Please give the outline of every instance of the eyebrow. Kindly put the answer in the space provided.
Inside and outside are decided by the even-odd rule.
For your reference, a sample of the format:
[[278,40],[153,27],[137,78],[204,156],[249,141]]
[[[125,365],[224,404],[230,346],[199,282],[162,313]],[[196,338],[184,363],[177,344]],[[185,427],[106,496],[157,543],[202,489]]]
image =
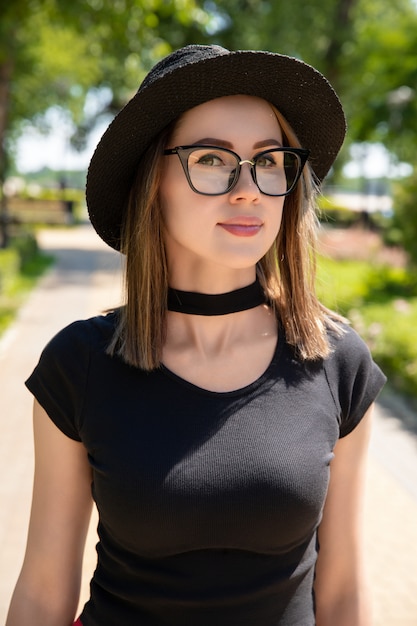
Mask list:
[[269,146],[272,145],[277,145],[278,147],[282,147],[282,143],[278,140],[274,138],[270,139],[268,139],[255,143],[253,147],[256,149]]
[[[214,145],[224,147],[233,150],[233,145],[231,142],[217,138],[204,138],[195,142],[195,144],[201,144]],[[269,138],[271,139],[266,139],[255,143],[252,148],[256,149],[261,148],[273,145],[280,147],[282,147],[282,143],[278,139],[274,138]]]

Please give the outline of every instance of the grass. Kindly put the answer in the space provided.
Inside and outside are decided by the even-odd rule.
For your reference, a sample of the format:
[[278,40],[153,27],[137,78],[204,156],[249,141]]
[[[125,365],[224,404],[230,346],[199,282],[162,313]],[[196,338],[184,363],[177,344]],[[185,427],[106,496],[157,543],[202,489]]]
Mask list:
[[4,250],[0,250],[0,337],[14,319],[18,311],[30,291],[34,286],[39,278],[52,263],[54,259],[38,250],[35,239],[31,236],[26,236],[12,240],[10,247]]
[[376,361],[387,375],[391,386],[399,392],[404,393],[417,399],[417,278],[410,272],[405,269],[373,264],[363,261],[337,261],[327,258],[319,257],[317,289],[320,298],[325,305],[343,314],[349,318],[354,328],[358,331],[368,344]]

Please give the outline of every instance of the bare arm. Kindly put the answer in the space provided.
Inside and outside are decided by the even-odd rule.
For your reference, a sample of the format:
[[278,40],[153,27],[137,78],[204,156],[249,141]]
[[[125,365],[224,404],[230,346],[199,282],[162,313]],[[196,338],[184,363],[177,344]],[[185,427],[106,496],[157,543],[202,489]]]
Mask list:
[[92,508],[91,487],[91,473],[84,445],[67,437],[55,426],[41,406],[35,400],[34,412],[35,472],[32,507],[26,552],[21,572],[13,595],[6,626],[68,626],[73,622],[78,603],[84,547]]
[[363,521],[363,512],[366,460],[370,434],[372,407],[368,411],[359,425],[348,435],[338,441],[335,447],[335,456],[331,464],[331,478],[322,521],[319,530],[320,551],[317,564],[315,589],[317,626],[371,626],[369,593],[364,568]]

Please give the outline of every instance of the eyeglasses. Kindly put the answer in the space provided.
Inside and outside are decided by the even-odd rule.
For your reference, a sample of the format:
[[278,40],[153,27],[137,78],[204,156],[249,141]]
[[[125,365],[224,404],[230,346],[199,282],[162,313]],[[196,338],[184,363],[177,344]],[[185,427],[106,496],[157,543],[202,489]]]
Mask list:
[[209,145],[193,145],[191,146],[181,146],[164,150],[164,155],[170,155],[177,154],[181,162],[187,180],[192,190],[199,194],[213,196],[225,194],[231,191],[238,181],[242,165],[247,163],[250,167],[253,180],[263,194],[271,196],[286,196],[293,191],[301,175],[304,166],[309,156],[309,150],[298,148],[276,148],[263,151],[255,155],[252,160],[241,160],[240,156],[231,150]]

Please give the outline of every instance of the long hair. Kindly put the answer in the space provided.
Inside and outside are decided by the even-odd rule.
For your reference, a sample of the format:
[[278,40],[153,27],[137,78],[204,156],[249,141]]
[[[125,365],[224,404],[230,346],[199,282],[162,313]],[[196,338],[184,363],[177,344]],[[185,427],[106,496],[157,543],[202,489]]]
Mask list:
[[[150,371],[160,366],[163,346],[165,342],[168,280],[168,271],[163,234],[164,227],[159,192],[162,173],[163,152],[177,123],[173,122],[157,136],[141,159],[130,193],[122,229],[121,250],[125,255],[125,305],[120,309],[118,323],[108,351],[112,355],[117,354],[128,364]],[[277,317],[285,329],[286,339],[295,349],[301,360],[315,360],[324,358],[331,352],[326,331],[330,328],[340,335],[340,322],[345,320],[322,305],[318,300],[315,291],[317,222],[315,200],[318,190],[311,169],[306,165],[296,189],[285,199],[281,226],[274,244],[257,264],[257,274]],[[286,147],[300,147],[299,141],[289,125],[277,109],[271,105],[282,130]]]
[[125,254],[125,305],[119,309],[119,318],[115,333],[108,349],[109,355],[118,354],[129,364],[147,370],[155,369],[160,365],[162,350],[166,334],[166,307],[168,283],[168,274],[163,233],[163,221],[159,193],[162,170],[163,151],[174,126],[172,123],[160,133],[148,148],[141,159],[136,176],[131,188],[121,233],[121,252]]
[[[294,191],[285,198],[281,226],[274,244],[258,264],[258,276],[285,330],[287,342],[295,347],[300,358],[304,360],[316,360],[328,356],[330,350],[327,332],[330,328],[337,334],[341,334],[341,322],[347,323],[346,319],[323,306],[317,298],[315,285],[316,281],[317,240],[319,227],[316,198],[319,192],[319,187],[308,163],[304,168],[302,176]],[[292,128],[280,112],[274,106],[270,105],[282,130],[284,147],[302,147]]]

